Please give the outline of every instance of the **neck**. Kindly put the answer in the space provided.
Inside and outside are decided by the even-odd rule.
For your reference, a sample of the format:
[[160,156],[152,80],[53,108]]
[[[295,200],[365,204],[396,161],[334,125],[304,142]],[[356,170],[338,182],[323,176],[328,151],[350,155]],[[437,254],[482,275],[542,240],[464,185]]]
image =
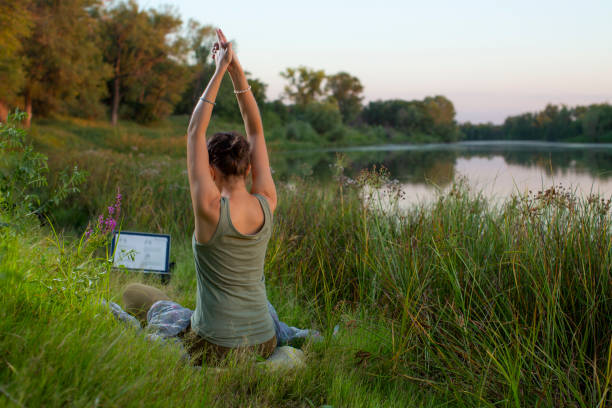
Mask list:
[[246,193],[248,194],[246,187],[246,183],[244,178],[236,178],[228,180],[224,180],[219,187],[222,196],[229,197]]

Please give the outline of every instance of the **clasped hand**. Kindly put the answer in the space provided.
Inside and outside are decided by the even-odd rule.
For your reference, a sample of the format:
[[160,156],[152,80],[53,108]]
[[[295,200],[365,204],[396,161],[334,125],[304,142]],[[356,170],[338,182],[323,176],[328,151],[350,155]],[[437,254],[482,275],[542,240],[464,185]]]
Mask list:
[[217,41],[213,45],[213,47],[211,51],[213,60],[215,61],[217,71],[224,70],[228,68],[233,61],[234,57],[232,46],[231,42],[227,41],[227,40],[220,28],[216,30],[217,37]]

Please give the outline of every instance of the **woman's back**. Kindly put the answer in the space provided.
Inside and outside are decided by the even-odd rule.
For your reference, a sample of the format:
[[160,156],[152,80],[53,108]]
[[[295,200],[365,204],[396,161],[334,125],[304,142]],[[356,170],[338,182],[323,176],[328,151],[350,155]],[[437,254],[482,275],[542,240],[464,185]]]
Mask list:
[[[195,225],[193,245],[198,283],[197,306],[192,319],[192,330],[187,334],[195,336],[191,349],[206,348],[205,341],[229,348],[258,345],[255,349],[264,356],[268,356],[276,343],[275,331],[267,307],[263,270],[266,248],[272,229],[272,215],[277,204],[277,195],[268,156],[260,112],[244,71],[224,34],[217,29],[217,42],[212,46],[216,69],[195,107],[187,128],[187,166]],[[226,73],[230,75],[246,132],[246,138],[234,132],[217,132],[207,139],[206,135],[215,101],[223,77]],[[246,181],[249,174],[253,176],[249,191]],[[236,214],[232,220],[229,213]]]
[[245,191],[245,194],[239,196],[233,195],[231,200],[228,200],[229,208],[229,212],[231,215],[230,220],[238,232],[247,235],[255,234],[262,228],[265,220],[265,214],[257,196],[250,194]]
[[[274,327],[268,311],[263,273],[266,249],[272,230],[272,215],[267,201],[262,195],[255,195],[261,209],[244,202],[231,206],[229,198],[221,197],[220,204],[219,221],[211,239],[205,243],[198,243],[193,236],[193,247],[197,278],[197,292],[196,309],[192,317],[192,329],[203,338],[215,344],[227,347],[249,346],[263,343],[274,336]],[[238,230],[232,220],[240,222],[241,229],[257,231],[252,234],[245,234]],[[230,216],[232,206],[236,210],[234,219]],[[263,222],[256,222],[258,217],[263,217]]]

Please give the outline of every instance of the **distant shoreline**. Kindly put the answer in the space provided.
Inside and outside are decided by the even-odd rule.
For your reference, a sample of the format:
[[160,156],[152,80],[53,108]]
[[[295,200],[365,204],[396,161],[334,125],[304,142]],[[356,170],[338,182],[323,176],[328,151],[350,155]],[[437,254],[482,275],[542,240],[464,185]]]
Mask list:
[[430,150],[460,150],[456,148],[473,147],[526,147],[574,149],[612,149],[612,143],[594,143],[572,142],[562,142],[530,140],[501,140],[469,141],[470,140],[447,143],[426,143],[380,144],[364,145],[344,146],[321,148],[314,148],[279,150],[274,153],[304,152],[342,152],[365,151],[392,151],[413,150],[417,151]]

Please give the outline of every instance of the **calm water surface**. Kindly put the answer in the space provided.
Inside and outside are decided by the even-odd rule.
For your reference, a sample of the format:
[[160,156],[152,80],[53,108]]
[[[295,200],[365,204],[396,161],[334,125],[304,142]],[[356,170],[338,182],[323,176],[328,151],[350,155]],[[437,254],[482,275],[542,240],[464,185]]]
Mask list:
[[404,205],[432,200],[437,191],[447,189],[458,177],[464,177],[470,186],[495,199],[503,199],[515,192],[539,191],[560,184],[582,196],[597,193],[606,198],[612,197],[612,144],[580,144],[533,142],[463,142],[451,144],[406,145],[392,145],[335,149],[282,152],[272,154],[272,164],[276,177],[286,180],[296,175],[324,180],[331,179],[333,172],[332,166],[338,152],[346,155],[350,163],[344,174],[353,178],[363,169],[382,164],[390,171],[392,178],[399,180],[405,193]]

